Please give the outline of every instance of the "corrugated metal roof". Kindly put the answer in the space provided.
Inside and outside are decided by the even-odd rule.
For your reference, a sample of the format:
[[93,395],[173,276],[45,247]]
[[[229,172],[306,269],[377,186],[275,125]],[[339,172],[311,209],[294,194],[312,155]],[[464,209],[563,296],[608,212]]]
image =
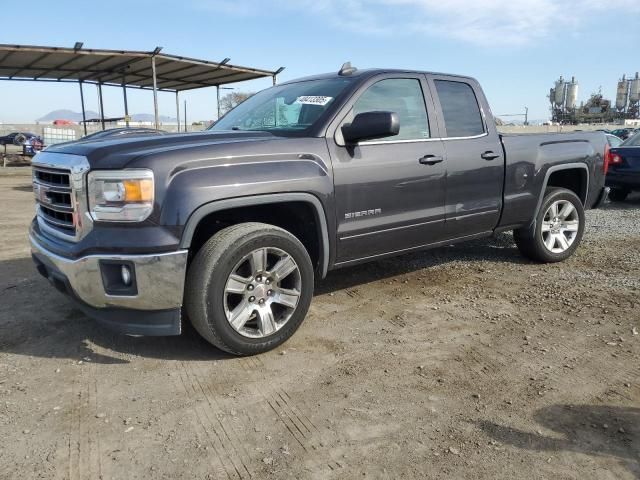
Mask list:
[[155,57],[157,86],[158,90],[171,91],[181,91],[216,86],[259,78],[274,76],[279,72],[232,65],[223,61],[218,63],[209,61],[160,53],[159,51],[137,51],[107,50],[0,44],[0,80],[9,80],[100,83],[117,86],[125,85],[132,88],[153,89],[152,57]]

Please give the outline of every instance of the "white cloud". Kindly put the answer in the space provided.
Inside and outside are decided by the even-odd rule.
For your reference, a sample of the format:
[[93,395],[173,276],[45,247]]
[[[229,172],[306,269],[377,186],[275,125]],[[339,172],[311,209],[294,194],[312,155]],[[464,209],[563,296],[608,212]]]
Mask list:
[[614,2],[603,0],[267,0],[242,2],[226,0],[196,0],[198,7],[241,15],[282,12],[316,18],[335,27],[363,34],[390,35],[418,35],[453,39],[472,44],[484,46],[525,45],[544,38],[578,33],[585,30],[587,24],[601,28],[605,32],[609,28],[598,22],[597,17],[607,12],[618,14],[623,11],[633,15],[640,13],[640,0],[618,0]]

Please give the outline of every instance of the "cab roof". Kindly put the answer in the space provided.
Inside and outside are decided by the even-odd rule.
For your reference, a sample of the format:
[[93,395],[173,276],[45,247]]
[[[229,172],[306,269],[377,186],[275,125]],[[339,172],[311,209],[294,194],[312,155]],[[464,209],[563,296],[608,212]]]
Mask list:
[[303,77],[279,83],[278,85],[283,85],[307,81],[335,78],[340,78],[347,79],[351,78],[355,79],[364,80],[380,74],[421,74],[449,76],[467,80],[475,80],[471,77],[455,74],[427,71],[400,69],[371,68],[369,69],[359,69],[347,74],[340,74],[339,71]]

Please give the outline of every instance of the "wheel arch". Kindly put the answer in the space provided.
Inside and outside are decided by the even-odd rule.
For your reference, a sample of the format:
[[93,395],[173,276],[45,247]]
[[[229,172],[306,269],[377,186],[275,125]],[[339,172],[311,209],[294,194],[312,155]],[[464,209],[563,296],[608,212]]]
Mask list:
[[[589,170],[587,165],[583,163],[566,163],[568,164],[555,165],[548,168],[545,175],[541,188],[535,211],[531,223],[534,227],[545,196],[545,193],[548,187],[558,187],[565,188],[574,192],[579,198],[584,207],[586,207],[589,189]],[[571,172],[577,173],[578,177],[571,177]]]
[[318,270],[322,278],[326,276],[329,266],[330,248],[327,218],[323,205],[317,197],[312,194],[300,192],[268,194],[219,200],[204,204],[195,210],[190,216],[183,231],[179,248],[190,249],[196,233],[208,217],[220,213],[251,207],[266,207],[270,205],[302,204],[306,205],[314,212],[316,229],[315,233],[318,243]]

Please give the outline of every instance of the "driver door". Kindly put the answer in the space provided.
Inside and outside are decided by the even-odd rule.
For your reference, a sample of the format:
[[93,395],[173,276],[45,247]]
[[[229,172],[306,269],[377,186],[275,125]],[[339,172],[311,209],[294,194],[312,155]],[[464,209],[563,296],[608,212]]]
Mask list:
[[[444,146],[439,136],[428,85],[422,75],[383,75],[366,82],[356,96],[347,104],[334,128],[335,136],[327,140],[332,159],[337,221],[337,241],[336,264],[345,264],[390,253],[408,250],[440,241],[444,234],[446,163]],[[369,111],[389,111],[397,113],[400,119],[399,135],[371,141],[361,141],[353,145],[346,145],[341,133],[342,125],[350,123],[355,115]]]

